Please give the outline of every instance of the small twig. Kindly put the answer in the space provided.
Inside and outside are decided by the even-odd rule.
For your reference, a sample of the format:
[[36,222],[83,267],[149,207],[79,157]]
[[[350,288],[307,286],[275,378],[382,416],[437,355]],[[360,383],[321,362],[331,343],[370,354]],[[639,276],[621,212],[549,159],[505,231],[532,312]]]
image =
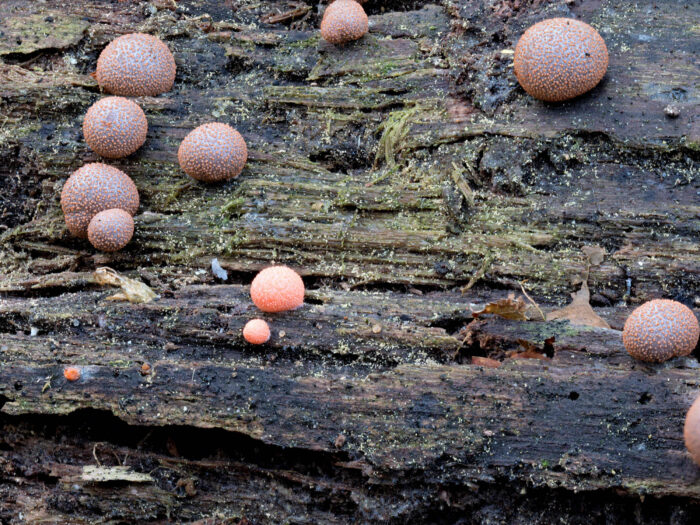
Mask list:
[[452,165],[454,169],[451,174],[453,181],[465,198],[469,206],[474,206],[474,196],[473,192],[466,182],[460,177],[460,171],[457,165],[453,161]]
[[507,239],[509,242],[518,247],[534,253],[539,253],[537,252],[541,251],[528,244],[522,241],[514,239]]
[[360,281],[358,281],[348,285],[348,290],[352,290],[368,284],[372,283],[376,281],[375,279],[364,279]]
[[30,65],[40,59],[44,54],[45,53],[41,52],[40,53],[33,57],[32,57],[25,61],[17,64],[18,65],[22,67],[26,67],[26,66]]
[[305,25],[304,27],[305,22],[309,19],[312,14],[312,10],[309,10],[304,16],[297,20],[296,20],[290,24],[290,28],[293,30],[300,30],[304,29]]
[[385,174],[381,175],[380,175],[371,181],[365,184],[365,187],[371,187],[376,184],[385,180],[395,173],[397,171],[397,167],[395,165],[394,167],[388,170]]
[[138,451],[141,447],[150,436],[151,436],[152,432],[152,431],[149,430],[143,438],[137,443],[135,448],[136,448]]
[[469,282],[465,286],[460,289],[461,293],[464,293],[470,289],[483,277],[493,261],[495,257],[491,254],[487,255],[478,271],[473,275]]
[[174,187],[164,201],[164,206],[168,206],[178,198],[180,194],[188,189],[192,188],[194,185],[194,181],[186,181],[177,186]]
[[312,9],[311,6],[295,4],[297,7],[276,15],[270,14],[261,17],[261,22],[269,24],[274,24],[291,20],[298,18],[305,15]]
[[98,445],[102,444],[102,442],[96,442],[93,448],[93,451],[92,451],[94,459],[99,467],[102,467],[102,465],[100,461],[97,456],[96,451]]
[[42,394],[46,392],[45,391],[51,388],[51,380],[52,380],[54,376],[52,375],[47,377],[45,382],[42,388],[41,392]]
[[518,281],[519,284],[521,288],[521,290],[524,295],[532,304],[537,310],[541,316],[543,321],[546,321],[546,318],[544,314],[537,303],[531,298],[525,290],[524,287],[523,282]]

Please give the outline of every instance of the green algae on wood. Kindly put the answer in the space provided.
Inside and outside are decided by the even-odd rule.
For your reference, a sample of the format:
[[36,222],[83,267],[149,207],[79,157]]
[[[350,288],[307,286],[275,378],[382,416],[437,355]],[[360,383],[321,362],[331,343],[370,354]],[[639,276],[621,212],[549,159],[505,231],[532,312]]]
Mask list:
[[83,37],[89,23],[84,19],[58,11],[46,11],[39,13],[25,14],[15,13],[4,19],[0,18],[0,55],[28,54],[43,50],[52,51],[58,49],[63,49],[77,44]]

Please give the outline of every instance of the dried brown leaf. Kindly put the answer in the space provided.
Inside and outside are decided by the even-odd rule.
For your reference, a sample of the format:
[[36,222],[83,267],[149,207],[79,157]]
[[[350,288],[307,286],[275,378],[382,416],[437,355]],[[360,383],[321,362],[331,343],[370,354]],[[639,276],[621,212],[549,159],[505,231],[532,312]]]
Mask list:
[[541,349],[531,342],[523,339],[518,339],[518,344],[525,350],[513,350],[506,353],[506,357],[510,359],[534,359],[547,360],[551,358],[546,353],[546,349]]
[[105,285],[117,286],[121,288],[122,292],[106,298],[112,301],[128,301],[132,303],[146,303],[151,301],[157,297],[157,294],[147,285],[140,281],[119,275],[116,271],[108,267],[99,267],[94,273],[94,278],[98,284]]
[[510,320],[527,320],[526,312],[527,306],[522,297],[515,298],[514,294],[512,293],[506,298],[495,302],[489,303],[485,306],[483,310],[476,312],[472,312],[473,317],[477,318],[482,315],[487,314],[494,314]]
[[295,8],[289,10],[279,14],[268,14],[261,17],[261,22],[268,24],[274,24],[291,20],[301,17],[311,11],[312,7],[304,4],[295,4]]
[[489,368],[498,368],[503,364],[499,361],[494,359],[480,356],[472,356],[472,365],[483,366]]
[[535,350],[527,350],[523,351],[511,351],[506,354],[507,359],[531,359],[548,360],[549,358],[545,355]]
[[539,306],[526,291],[524,287],[524,283],[520,282],[519,282],[521,289],[522,292],[525,298],[527,298],[530,302],[532,306],[537,312],[542,319],[543,321],[547,319]]
[[605,248],[597,245],[591,245],[587,246],[583,246],[582,251],[586,257],[588,261],[591,266],[596,266],[600,265],[603,261],[606,253]]
[[565,307],[551,312],[546,316],[547,321],[559,319],[565,319],[569,320],[571,324],[606,328],[610,328],[609,324],[594,312],[590,304],[590,292],[587,283],[584,281],[581,288],[576,294],[572,294],[572,302]]

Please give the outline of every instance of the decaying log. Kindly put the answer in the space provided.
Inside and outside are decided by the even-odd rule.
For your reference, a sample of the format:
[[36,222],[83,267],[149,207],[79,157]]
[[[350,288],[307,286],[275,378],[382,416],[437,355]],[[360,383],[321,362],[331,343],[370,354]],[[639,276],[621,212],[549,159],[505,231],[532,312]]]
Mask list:
[[[697,523],[700,518],[700,474],[681,442],[684,413],[700,389],[697,354],[656,366],[635,362],[624,352],[619,331],[632,307],[660,295],[700,308],[700,211],[697,4],[672,0],[642,1],[367,1],[371,31],[359,42],[340,48],[319,40],[319,2],[190,0],[38,2],[8,0],[0,3],[0,513],[0,523],[379,523]],[[132,176],[142,196],[135,238],[124,251],[106,256],[68,235],[60,209],[60,188],[73,169],[98,159],[82,142],[81,116],[101,94],[91,74],[100,50],[117,35],[136,31],[157,34],[172,48],[179,68],[176,87],[162,96],[137,98],[149,118],[148,140],[139,153],[112,163]],[[541,104],[523,93],[512,74],[512,51],[518,37],[530,24],[550,16],[574,16],[594,24],[608,44],[611,60],[607,76],[592,92],[566,104]],[[190,182],[177,166],[178,143],[195,125],[214,120],[229,122],[244,134],[251,154],[242,176],[220,186]],[[307,285],[306,305],[295,312],[265,316],[274,328],[270,344],[256,348],[242,342],[241,328],[256,312],[246,288],[255,272],[273,261],[298,267]],[[526,290],[545,313],[562,307],[586,278],[595,310],[612,329],[541,320],[533,307],[525,321],[471,315],[486,304]],[[114,293],[95,282],[94,269],[106,265],[153,288],[159,298],[142,304],[106,300]],[[581,251],[586,245],[605,248],[603,261],[595,264]],[[83,377],[73,384],[62,377],[65,365],[79,366]],[[210,274],[215,256],[230,276],[225,283]]]

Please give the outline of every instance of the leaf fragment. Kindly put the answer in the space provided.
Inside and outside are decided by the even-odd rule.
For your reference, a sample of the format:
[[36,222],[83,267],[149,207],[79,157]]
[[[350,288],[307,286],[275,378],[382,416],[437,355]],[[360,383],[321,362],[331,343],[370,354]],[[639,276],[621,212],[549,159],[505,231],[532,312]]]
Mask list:
[[482,366],[488,368],[499,368],[502,364],[500,361],[490,358],[479,356],[472,356],[472,365]]
[[482,315],[487,314],[494,314],[509,320],[528,320],[526,313],[527,305],[521,296],[516,298],[514,294],[510,293],[507,298],[499,300],[495,302],[489,303],[485,306],[483,310],[476,312],[472,311],[473,317],[477,318]]
[[606,328],[610,328],[609,324],[594,312],[590,304],[590,292],[586,281],[583,281],[581,288],[578,292],[572,295],[572,302],[564,308],[552,311],[546,317],[547,321],[561,319],[569,320],[571,324]]
[[534,343],[522,339],[518,339],[518,343],[524,350],[514,350],[507,352],[506,357],[510,359],[534,359],[547,360],[551,358],[545,354],[546,350],[539,349]]
[[582,247],[582,251],[586,257],[588,261],[591,266],[596,266],[600,265],[603,261],[606,253],[605,248],[598,245],[587,245]]
[[101,267],[96,269],[93,275],[98,284],[105,285],[117,286],[121,288],[122,292],[109,297],[105,300],[116,301],[128,301],[132,303],[146,303],[151,301],[158,296],[152,289],[142,282],[137,280],[122,276],[112,269],[108,267]]

